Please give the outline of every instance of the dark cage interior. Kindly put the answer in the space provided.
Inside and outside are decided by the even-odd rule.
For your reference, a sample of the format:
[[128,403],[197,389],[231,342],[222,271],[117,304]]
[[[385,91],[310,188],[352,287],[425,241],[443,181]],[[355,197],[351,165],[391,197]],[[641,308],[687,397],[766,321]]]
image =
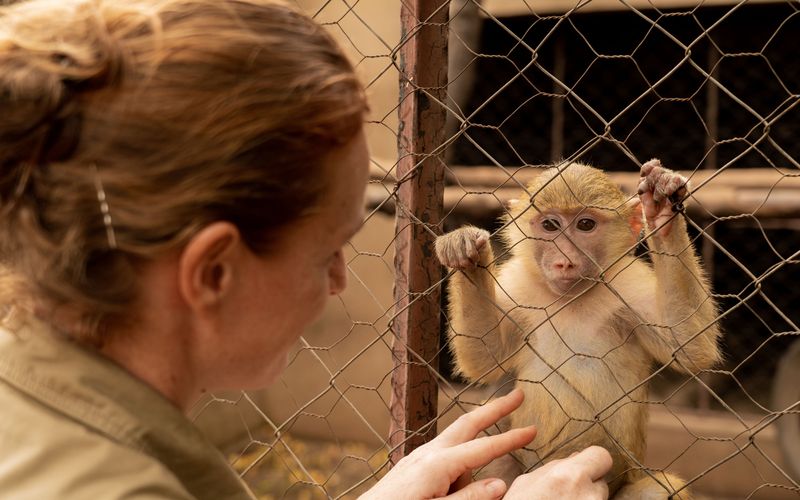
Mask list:
[[[800,19],[795,5],[786,4],[744,5],[737,9],[700,7],[672,13],[622,11],[547,17],[522,16],[502,19],[502,26],[492,18],[483,21],[480,54],[475,61],[478,77],[465,112],[470,117],[467,135],[486,152],[482,152],[463,136],[455,145],[451,161],[458,165],[489,165],[487,154],[504,166],[546,163],[564,157],[600,165],[606,170],[637,170],[630,153],[640,161],[659,154],[664,163],[682,169],[722,166],[733,160],[733,167],[788,166],[789,158],[800,158],[800,143],[791,139],[800,124],[800,108],[794,107],[800,88],[800,68],[796,56]],[[713,75],[732,95],[708,83],[698,67]],[[563,109],[563,128],[553,131],[554,108]],[[571,94],[549,76],[561,74]],[[758,115],[769,120],[781,116],[766,130]],[[607,131],[596,116],[610,123]],[[716,163],[707,165],[709,155]]]

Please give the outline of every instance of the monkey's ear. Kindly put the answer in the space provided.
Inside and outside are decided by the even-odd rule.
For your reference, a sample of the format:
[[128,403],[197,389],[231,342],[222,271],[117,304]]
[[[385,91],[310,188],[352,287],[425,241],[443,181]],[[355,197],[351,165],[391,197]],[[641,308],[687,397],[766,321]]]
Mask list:
[[638,197],[634,197],[626,202],[626,210],[628,214],[628,223],[634,236],[638,236],[641,232],[643,228],[643,214],[640,200]]

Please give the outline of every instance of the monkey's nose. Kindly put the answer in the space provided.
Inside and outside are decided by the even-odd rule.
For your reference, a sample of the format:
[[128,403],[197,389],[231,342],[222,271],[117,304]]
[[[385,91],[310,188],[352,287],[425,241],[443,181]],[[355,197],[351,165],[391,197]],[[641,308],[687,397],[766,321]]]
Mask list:
[[562,260],[564,261],[558,261],[554,263],[554,268],[560,271],[561,271],[573,269],[575,267],[573,263],[571,261],[567,260]]

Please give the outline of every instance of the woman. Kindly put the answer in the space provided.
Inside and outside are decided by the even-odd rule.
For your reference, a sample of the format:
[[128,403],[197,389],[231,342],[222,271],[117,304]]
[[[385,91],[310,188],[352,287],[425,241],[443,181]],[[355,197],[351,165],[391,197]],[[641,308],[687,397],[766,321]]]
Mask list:
[[[322,28],[293,10],[266,0],[31,0],[0,9],[0,252],[5,270],[1,288],[6,315],[0,341],[0,493],[3,498],[70,499],[101,498],[253,498],[244,484],[183,414],[206,391],[261,388],[273,381],[286,365],[288,351],[328,298],[345,288],[346,274],[341,247],[360,228],[368,159],[362,124],[367,107],[363,90],[346,58]],[[530,442],[536,430],[527,428],[475,440],[476,435],[518,406],[523,396],[514,392],[462,418],[436,439],[399,463],[366,497],[432,498],[453,492],[452,498],[587,496],[603,498],[610,457],[596,447],[521,477],[511,486],[489,479],[469,484],[469,470]]]

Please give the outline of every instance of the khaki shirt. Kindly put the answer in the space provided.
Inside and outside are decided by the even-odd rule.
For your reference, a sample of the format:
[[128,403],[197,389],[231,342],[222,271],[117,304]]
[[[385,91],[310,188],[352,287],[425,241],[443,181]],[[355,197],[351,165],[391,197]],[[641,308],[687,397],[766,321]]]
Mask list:
[[149,499],[251,499],[255,498],[219,452],[176,407],[160,394],[109,360],[49,331],[42,323],[28,321],[13,331],[0,328],[0,499],[26,500]]

